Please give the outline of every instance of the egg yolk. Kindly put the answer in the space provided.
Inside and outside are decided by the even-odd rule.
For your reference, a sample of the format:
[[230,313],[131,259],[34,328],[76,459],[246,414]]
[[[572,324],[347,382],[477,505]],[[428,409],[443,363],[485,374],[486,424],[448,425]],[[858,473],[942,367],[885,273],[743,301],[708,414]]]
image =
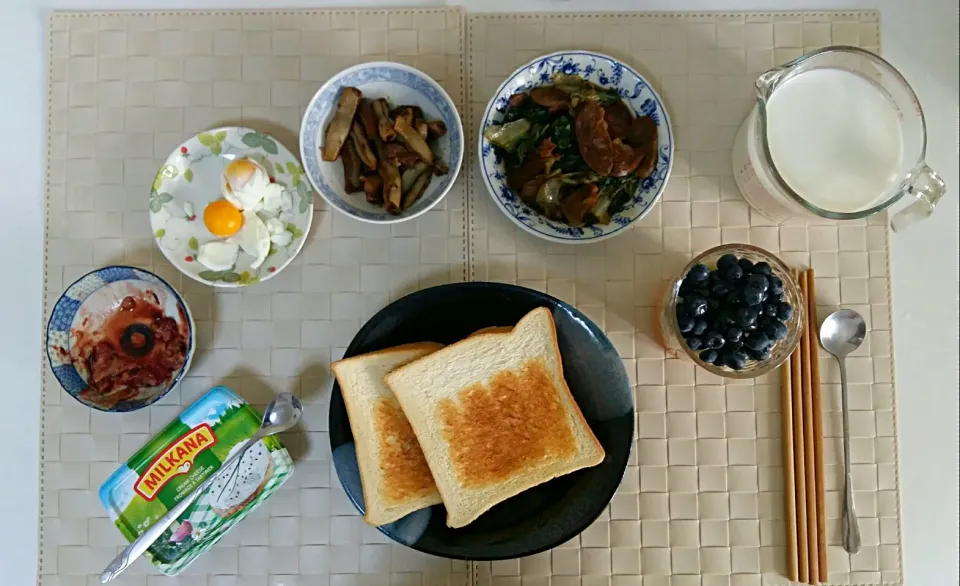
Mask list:
[[220,237],[227,237],[233,235],[242,227],[243,219],[240,211],[226,200],[220,199],[209,203],[203,212],[203,221],[208,230],[213,234]]
[[224,176],[226,180],[226,187],[228,191],[233,191],[231,183],[241,185],[245,184],[251,180],[259,169],[259,165],[250,159],[246,158],[233,160],[224,171]]

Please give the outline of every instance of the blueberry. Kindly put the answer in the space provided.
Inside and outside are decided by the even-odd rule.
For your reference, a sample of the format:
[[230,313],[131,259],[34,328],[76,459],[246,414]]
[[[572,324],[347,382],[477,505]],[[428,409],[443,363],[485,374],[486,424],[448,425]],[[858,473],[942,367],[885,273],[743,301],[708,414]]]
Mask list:
[[723,299],[725,304],[731,307],[735,307],[741,305],[741,301],[742,299],[740,291],[732,291],[725,295]]
[[699,318],[694,321],[694,324],[691,333],[694,335],[699,336],[703,334],[707,330],[708,324],[706,320],[701,318]]
[[703,264],[696,264],[687,272],[687,278],[693,283],[703,283],[709,278],[710,270]]
[[784,285],[782,280],[778,276],[772,275],[768,277],[769,286],[768,291],[771,295],[779,295],[783,293],[784,289]]
[[744,274],[749,274],[753,271],[754,263],[746,258],[740,258],[738,262],[739,266],[743,270]]
[[713,283],[711,287],[711,291],[713,295],[720,297],[724,296],[731,291],[730,287],[727,282],[718,281]]
[[742,329],[732,326],[725,330],[725,336],[728,343],[736,343],[741,341],[743,334]]
[[704,362],[710,364],[714,363],[717,360],[718,354],[716,350],[710,349],[702,351],[699,355],[700,359]]
[[678,327],[681,333],[689,333],[693,329],[695,321],[693,317],[686,315],[678,317],[677,322]]
[[686,309],[687,315],[694,316],[701,316],[706,312],[708,305],[706,298],[698,296],[693,296],[684,299],[684,305]]
[[766,360],[770,357],[770,353],[769,348],[759,351],[754,350],[750,349],[747,349],[747,353],[750,358],[757,361],[762,361]]
[[771,341],[767,335],[767,334],[762,331],[755,332],[746,340],[744,345],[748,348],[755,351],[762,351],[766,349],[771,345]]
[[686,340],[687,345],[690,349],[695,351],[703,348],[703,343],[702,339],[696,336],[689,336]]
[[735,325],[735,321],[733,315],[730,311],[723,310],[717,314],[716,318],[714,321],[717,325],[725,328],[729,326]]
[[743,328],[744,332],[752,332],[758,329],[757,323],[753,322]]
[[786,326],[781,322],[777,321],[765,327],[763,331],[773,340],[779,340],[785,338],[788,331]]
[[763,261],[762,261],[755,264],[752,271],[753,274],[766,275],[772,275],[772,270],[769,264]]
[[745,368],[747,364],[748,356],[746,352],[738,349],[728,354],[725,358],[725,365],[730,368],[736,370],[741,370]]
[[717,264],[718,269],[723,271],[733,266],[738,266],[738,261],[737,257],[731,254],[724,254],[718,259]]
[[762,314],[765,316],[776,317],[778,312],[778,307],[777,303],[769,302],[763,303],[762,310],[763,308]]
[[783,302],[778,303],[777,317],[781,320],[785,322],[791,319],[793,315],[793,308],[789,303]]
[[726,269],[722,273],[722,277],[726,282],[731,284],[735,284],[743,278],[744,274],[743,270],[738,266],[738,265],[734,265]]
[[746,305],[753,306],[760,305],[763,301],[765,292],[751,287],[746,287],[743,291],[741,296],[743,301]]
[[722,304],[721,300],[714,297],[710,297],[707,299],[708,305],[708,312],[714,312],[719,310]]
[[722,335],[718,332],[714,330],[711,330],[706,333],[704,341],[707,347],[711,349],[717,349],[721,348],[725,344],[725,340]]
[[695,287],[689,278],[684,278],[681,282],[678,292],[679,297],[684,298],[692,294]]
[[735,310],[733,316],[735,325],[741,328],[741,329],[748,326],[753,323],[756,322],[758,313],[755,307],[740,307]]
[[744,281],[744,288],[756,289],[764,292],[768,290],[769,286],[768,278],[764,275],[760,274],[750,274]]

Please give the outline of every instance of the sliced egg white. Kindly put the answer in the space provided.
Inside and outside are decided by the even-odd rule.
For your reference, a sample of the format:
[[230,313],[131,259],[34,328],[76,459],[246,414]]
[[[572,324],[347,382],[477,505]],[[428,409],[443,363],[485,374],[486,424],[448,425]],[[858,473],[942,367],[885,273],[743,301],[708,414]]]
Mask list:
[[239,246],[245,253],[256,258],[250,267],[255,270],[263,263],[269,252],[270,244],[270,234],[267,227],[254,211],[247,210],[242,211],[243,219],[243,225],[240,230],[226,241]]
[[285,230],[279,233],[271,235],[271,242],[279,246],[285,246],[289,245],[292,241],[292,234],[288,231]]
[[280,214],[282,210],[284,197],[285,194],[284,189],[281,185],[268,183],[264,191],[262,203],[262,211],[270,215],[275,216]]
[[235,243],[220,241],[213,241],[202,244],[198,249],[197,260],[200,264],[209,269],[215,271],[223,271],[232,269],[235,265],[238,258],[240,247]]
[[279,246],[285,246],[292,242],[292,235],[286,228],[284,222],[276,218],[268,218],[265,223],[270,234],[270,238],[271,242]]
[[265,222],[266,227],[271,235],[275,235],[285,231],[285,226],[283,222],[276,218],[268,218]]

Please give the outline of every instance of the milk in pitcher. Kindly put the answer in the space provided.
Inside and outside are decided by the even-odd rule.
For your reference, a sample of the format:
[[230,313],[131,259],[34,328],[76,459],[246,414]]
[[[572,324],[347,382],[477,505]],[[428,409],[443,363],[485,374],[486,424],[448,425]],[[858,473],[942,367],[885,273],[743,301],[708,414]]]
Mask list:
[[[784,182],[807,203],[829,213],[850,214],[868,210],[884,203],[901,180],[900,172],[904,163],[904,142],[901,111],[881,86],[860,74],[841,69],[817,68],[795,74],[778,85],[766,102],[766,134],[770,160]],[[809,214],[810,210],[779,188],[771,170],[758,155],[763,147],[758,108],[754,107],[738,133],[734,146],[733,161],[734,176],[744,196],[753,207],[777,222],[782,222],[799,213]]]

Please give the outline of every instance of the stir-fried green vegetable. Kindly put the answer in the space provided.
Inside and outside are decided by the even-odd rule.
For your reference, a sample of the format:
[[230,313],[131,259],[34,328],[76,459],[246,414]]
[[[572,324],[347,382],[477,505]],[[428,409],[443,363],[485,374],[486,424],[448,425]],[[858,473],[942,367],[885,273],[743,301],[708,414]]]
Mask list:
[[[554,77],[554,84],[546,90],[512,96],[501,125],[487,127],[484,135],[504,163],[507,173],[507,183],[526,203],[552,219],[565,221],[572,225],[606,223],[630,201],[640,182],[640,177],[628,171],[621,176],[599,176],[586,161],[577,139],[580,130],[577,126],[578,105],[589,100],[605,107],[621,100],[615,89],[601,88],[577,76],[560,74]],[[599,123],[602,135],[607,133],[602,110]],[[629,128],[629,117],[625,122]]]
[[513,151],[516,147],[517,143],[527,135],[531,127],[531,123],[525,119],[521,119],[501,125],[490,125],[483,134],[493,145],[507,151]]

